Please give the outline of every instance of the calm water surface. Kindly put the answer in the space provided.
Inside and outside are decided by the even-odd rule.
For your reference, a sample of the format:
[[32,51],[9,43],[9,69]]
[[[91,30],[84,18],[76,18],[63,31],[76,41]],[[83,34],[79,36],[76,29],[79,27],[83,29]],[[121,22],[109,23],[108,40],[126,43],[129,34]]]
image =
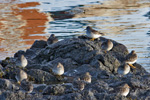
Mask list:
[[[37,24],[38,27],[44,27],[44,29],[40,32],[34,33],[34,34],[29,32],[29,37],[31,38],[23,38],[17,37],[18,40],[24,43],[24,44],[18,46],[17,44],[8,45],[6,45],[12,47],[10,48],[16,47],[18,48],[14,50],[15,53],[17,50],[25,50],[25,49],[30,47],[33,42],[28,41],[33,41],[37,39],[46,39],[49,35],[53,33],[54,34],[61,40],[65,38],[70,38],[85,34],[84,30],[87,25],[91,26],[97,30],[98,30],[106,34],[106,36],[104,37],[110,38],[126,45],[129,50],[129,51],[134,50],[137,52],[138,56],[139,57],[137,62],[144,66],[146,70],[150,72],[150,6],[149,8],[150,3],[149,0],[100,0],[102,1],[94,0],[22,0],[22,1],[18,3],[33,2],[39,2],[39,5],[33,7],[29,7],[23,8],[21,9],[38,9],[40,13],[41,12],[49,15],[49,19],[51,19],[44,25],[39,25]],[[7,56],[13,56],[13,55],[10,49],[2,51],[0,55],[2,60],[3,58]],[[3,41],[9,41],[9,39],[3,38]],[[0,45],[0,48],[2,49],[5,47],[2,45]],[[33,27],[30,26],[25,28],[29,28],[33,29]],[[14,35],[15,37],[16,33],[12,33],[12,37]],[[29,42],[25,44],[24,41]],[[7,12],[7,9],[4,11]],[[39,36],[38,38],[36,37]]]

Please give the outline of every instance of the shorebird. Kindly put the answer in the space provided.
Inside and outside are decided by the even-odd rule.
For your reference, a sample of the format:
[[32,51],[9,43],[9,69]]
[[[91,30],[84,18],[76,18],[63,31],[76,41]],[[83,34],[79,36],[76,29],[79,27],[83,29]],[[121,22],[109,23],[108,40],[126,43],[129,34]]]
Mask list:
[[91,76],[89,72],[86,72],[82,77],[81,75],[81,80],[83,80],[88,83],[91,83]]
[[56,67],[52,68],[52,73],[53,71],[54,75],[60,75],[64,74],[64,66],[60,63],[58,63],[58,65]]
[[33,90],[33,86],[31,82],[30,82],[26,79],[25,79],[21,81],[21,86],[26,92],[27,93],[31,93]]
[[24,55],[21,55],[21,59],[20,64],[21,62],[21,67],[25,68],[27,66],[28,62]]
[[93,29],[89,26],[87,26],[86,29],[86,33],[89,38],[93,38],[89,40],[93,41],[97,38],[98,38],[103,35],[104,35],[104,34],[97,31]]
[[124,75],[125,75],[129,73],[130,71],[130,66],[129,65],[125,63],[124,65],[119,67],[117,71],[119,73],[117,74]]
[[130,90],[130,86],[129,88],[128,84],[125,84],[119,88],[119,91],[120,95],[125,96],[127,96]]
[[16,78],[18,84],[21,85],[21,81],[25,79],[27,79],[27,73],[24,71],[20,69],[19,68],[16,72],[15,78]]
[[50,45],[54,43],[58,42],[58,40],[55,36],[54,34],[51,34],[49,38],[47,40],[47,45]]
[[84,81],[80,80],[80,78],[76,78],[78,79],[74,79],[73,83],[73,87],[78,90],[82,90],[80,91],[84,90],[85,85]]
[[103,42],[101,46],[102,50],[106,51],[105,52],[106,54],[106,52],[111,50],[113,48],[113,44],[109,38],[108,40],[104,41],[106,42]]
[[125,63],[130,64],[128,65],[132,67],[133,68],[137,68],[131,64],[134,64],[137,60],[137,55],[135,51],[133,50],[126,56],[125,61]]
[[114,93],[118,95],[125,96],[126,97],[129,93],[130,92],[130,88],[128,84],[126,83],[125,83],[121,85],[116,87],[117,88],[113,88],[115,89],[113,90],[109,93]]

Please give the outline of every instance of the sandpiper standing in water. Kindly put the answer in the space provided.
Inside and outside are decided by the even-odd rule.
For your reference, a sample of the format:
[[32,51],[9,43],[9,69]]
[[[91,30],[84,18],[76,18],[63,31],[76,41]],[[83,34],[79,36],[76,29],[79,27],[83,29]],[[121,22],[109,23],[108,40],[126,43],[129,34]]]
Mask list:
[[28,62],[24,55],[21,55],[21,61],[20,59],[21,67],[25,68],[27,66]]
[[53,68],[52,69],[53,74],[54,72],[54,75],[60,75],[64,74],[64,67],[61,63],[57,63],[59,64]]
[[18,84],[21,85],[21,81],[25,79],[27,79],[27,77],[28,77],[26,72],[20,69],[19,68],[16,72],[15,78],[16,78]]
[[98,38],[103,35],[104,35],[104,34],[97,31],[93,29],[89,26],[87,26],[86,29],[86,33],[89,38],[93,38],[89,40],[93,41],[97,38]]
[[55,36],[54,34],[51,34],[49,38],[47,40],[47,45],[50,45],[54,43],[58,42],[58,40]]
[[82,77],[81,75],[81,80],[83,80],[88,83],[91,83],[91,76],[89,72],[86,72]]
[[137,68],[131,64],[134,64],[136,62],[138,57],[137,56],[136,52],[133,50],[126,56],[125,61],[125,63],[130,64],[128,65],[132,67],[133,68]]
[[111,50],[113,48],[113,44],[109,38],[108,40],[104,41],[106,42],[103,42],[101,46],[102,50],[106,51],[105,52],[106,54],[106,52]]

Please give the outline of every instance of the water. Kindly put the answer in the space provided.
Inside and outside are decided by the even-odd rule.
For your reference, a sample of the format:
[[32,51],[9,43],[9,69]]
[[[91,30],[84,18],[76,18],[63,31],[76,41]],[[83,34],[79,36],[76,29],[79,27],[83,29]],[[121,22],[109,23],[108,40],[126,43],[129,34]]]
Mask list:
[[[33,42],[37,39],[41,39],[46,40],[49,35],[53,33],[61,40],[65,38],[69,38],[76,37],[85,33],[84,29],[87,25],[91,26],[95,29],[101,31],[107,35],[104,37],[110,38],[126,45],[129,51],[134,50],[137,52],[139,58],[138,58],[137,62],[141,64],[146,70],[150,72],[150,28],[149,30],[150,22],[149,14],[150,8],[150,4],[149,0],[100,0],[62,0],[21,0],[20,4],[27,2],[40,2],[35,6],[31,6],[19,8],[19,11],[22,12],[26,11],[26,13],[35,12],[33,9],[38,9],[42,13],[49,14],[49,21],[45,21],[45,17],[28,17],[23,20],[18,20],[18,24],[23,26],[23,29],[17,26],[13,28],[7,28],[13,30],[8,34],[16,38],[9,38],[4,34],[1,33],[2,39],[0,38],[2,41],[0,47],[1,54],[0,52],[1,59],[3,59],[7,56],[13,56],[13,53],[20,49],[24,50],[30,47]],[[37,24],[33,25],[23,25],[19,23],[22,21],[23,24],[26,20],[28,24],[30,20]],[[4,16],[8,17],[10,13],[9,14],[10,9],[6,8],[5,7],[5,11],[3,8]],[[14,31],[16,27],[19,30]],[[27,10],[33,10],[28,12]],[[43,21],[46,22],[39,23]],[[24,16],[26,15],[20,14]],[[7,21],[6,19],[6,23],[8,23]]]

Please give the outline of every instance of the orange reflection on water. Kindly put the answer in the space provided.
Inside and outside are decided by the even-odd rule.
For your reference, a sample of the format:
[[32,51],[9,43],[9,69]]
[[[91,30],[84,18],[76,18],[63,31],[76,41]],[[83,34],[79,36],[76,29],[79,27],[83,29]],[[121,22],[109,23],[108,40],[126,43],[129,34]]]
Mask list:
[[[0,58],[3,59],[8,56],[13,56],[13,53],[17,52],[19,50],[25,50],[31,46],[33,44],[34,40],[46,40],[46,37],[41,35],[41,34],[45,34],[44,29],[45,31],[46,25],[46,23],[49,22],[48,17],[49,17],[47,14],[40,12],[36,9],[26,9],[26,7],[34,7],[38,5],[40,5],[40,3],[36,2],[30,2],[19,4],[14,4],[16,3],[12,0],[10,3],[9,0],[8,1],[8,3],[0,3],[0,10],[2,10],[2,12],[0,12]],[[39,33],[40,35],[38,35]]]
[[[26,45],[27,44],[31,45],[34,41],[34,39],[39,39],[46,40],[46,37],[44,36],[36,36],[38,35],[30,36],[33,34],[44,34],[44,32],[43,32],[46,27],[45,26],[46,22],[48,22],[48,18],[47,18],[48,16],[44,13],[39,12],[37,9],[15,9],[15,13],[14,13],[16,16],[21,15],[22,20],[25,20],[26,21],[26,25],[21,27],[24,31],[24,34],[20,37],[24,40],[30,39],[30,41],[26,41]],[[39,5],[39,3],[37,2],[28,2],[24,4],[18,4],[17,6],[21,8],[33,6],[32,7]]]

